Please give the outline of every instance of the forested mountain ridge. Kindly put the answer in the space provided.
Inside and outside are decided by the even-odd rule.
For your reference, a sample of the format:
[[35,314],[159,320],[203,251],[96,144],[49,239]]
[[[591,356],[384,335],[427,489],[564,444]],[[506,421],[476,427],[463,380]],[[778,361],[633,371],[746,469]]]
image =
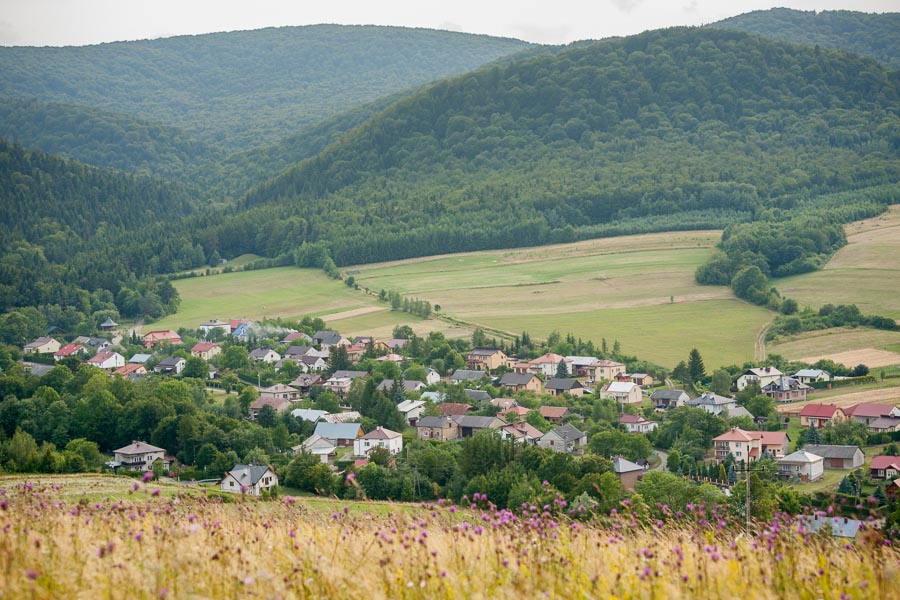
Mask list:
[[750,12],[710,24],[708,27],[735,30],[779,40],[850,51],[872,58],[895,69],[900,67],[900,13],[875,14],[852,11],[802,11],[785,8],[773,8],[768,10]]
[[369,26],[320,25],[301,27],[285,27],[77,47],[0,47],[0,96],[94,106],[181,129],[201,141],[232,151],[270,144],[309,125],[381,97],[443,77],[467,71],[530,46],[518,40],[433,30]]
[[286,253],[302,242],[322,242],[340,265],[444,252],[537,244],[640,231],[724,225],[759,218],[766,209],[792,206],[798,198],[898,181],[900,77],[874,61],[850,53],[776,42],[732,31],[678,28],[574,47],[442,81],[380,113],[319,154],[250,193],[243,204],[251,210],[235,218],[245,225],[279,222],[284,235],[266,235],[262,247],[228,219],[208,232],[231,253],[252,251],[270,256]]

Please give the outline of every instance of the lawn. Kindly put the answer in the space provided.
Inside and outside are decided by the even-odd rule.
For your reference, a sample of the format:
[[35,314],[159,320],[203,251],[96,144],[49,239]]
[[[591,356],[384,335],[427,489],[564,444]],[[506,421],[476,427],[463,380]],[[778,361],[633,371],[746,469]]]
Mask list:
[[797,300],[801,306],[807,305],[817,308],[826,303],[839,304],[857,304],[864,314],[875,314],[898,319],[900,314],[900,263],[897,259],[900,254],[900,205],[894,205],[888,212],[878,217],[850,224],[845,227],[849,243],[836,253],[821,271],[776,280],[772,282],[783,295]]

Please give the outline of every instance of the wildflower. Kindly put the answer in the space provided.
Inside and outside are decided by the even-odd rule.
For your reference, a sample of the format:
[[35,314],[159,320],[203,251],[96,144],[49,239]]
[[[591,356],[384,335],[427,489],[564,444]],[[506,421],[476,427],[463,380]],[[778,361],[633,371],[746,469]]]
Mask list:
[[26,569],[25,573],[28,579],[34,580],[38,577],[38,573],[35,570],[31,569]]
[[153,479],[155,475],[151,472],[146,472],[142,478],[142,483],[146,483]]

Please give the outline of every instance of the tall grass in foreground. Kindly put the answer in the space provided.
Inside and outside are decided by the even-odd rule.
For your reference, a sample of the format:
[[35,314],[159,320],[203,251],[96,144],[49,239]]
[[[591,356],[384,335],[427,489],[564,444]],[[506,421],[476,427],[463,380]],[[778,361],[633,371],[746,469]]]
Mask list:
[[783,517],[748,534],[724,520],[707,522],[708,511],[675,525],[641,526],[625,511],[603,525],[554,518],[548,507],[526,506],[519,514],[495,509],[482,499],[466,509],[441,503],[394,516],[351,515],[345,510],[330,514],[305,509],[301,501],[223,503],[199,497],[154,497],[147,499],[71,503],[61,500],[54,487],[21,483],[0,491],[0,598],[422,598],[538,598],[899,598],[900,552],[877,536],[854,544],[798,532],[798,525]]

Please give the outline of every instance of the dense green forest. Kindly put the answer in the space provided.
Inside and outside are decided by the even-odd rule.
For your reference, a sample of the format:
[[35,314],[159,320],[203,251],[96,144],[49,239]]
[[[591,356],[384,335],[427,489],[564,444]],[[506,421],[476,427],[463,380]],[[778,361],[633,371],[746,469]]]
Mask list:
[[303,27],[286,27],[75,47],[0,47],[0,95],[22,99],[34,99],[98,107],[156,123],[177,127],[204,143],[230,151],[266,145],[327,118],[382,97],[453,74],[462,73],[529,46],[517,40],[433,30],[367,26],[318,25]]
[[[667,229],[711,227],[778,216],[766,210],[790,207],[821,194],[898,182],[900,78],[874,61],[853,54],[775,42],[735,32],[709,29],[670,29],[551,53],[442,81],[380,113],[313,158],[251,192],[243,202],[247,210],[208,230],[224,255],[251,251],[268,256],[284,254],[304,242],[323,242],[338,265],[455,251],[572,241],[583,238]],[[265,236],[249,239],[259,228],[268,229]]]
[[842,10],[838,11],[802,11],[784,8],[774,8],[769,10],[752,12],[733,17],[711,24],[709,27],[736,30],[780,40],[849,51],[873,58],[892,68],[900,67],[900,13],[876,14]]

